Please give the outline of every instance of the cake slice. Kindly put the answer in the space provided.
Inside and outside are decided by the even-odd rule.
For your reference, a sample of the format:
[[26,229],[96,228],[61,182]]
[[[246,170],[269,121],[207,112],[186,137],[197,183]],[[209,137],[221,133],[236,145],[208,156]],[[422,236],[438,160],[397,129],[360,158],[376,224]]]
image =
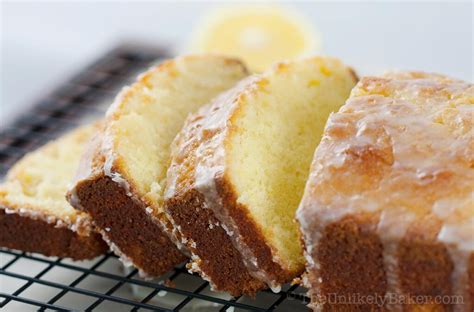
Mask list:
[[[309,289],[313,309],[320,311],[384,310],[423,311],[474,311],[474,142],[473,137],[474,105],[474,88],[472,84],[447,78],[443,76],[412,72],[390,73],[382,78],[372,77],[363,78],[351,93],[351,97],[341,109],[330,117],[325,129],[324,136],[315,154],[309,179],[297,214],[304,240],[307,263],[307,274],[303,280]],[[330,296],[337,296],[340,300],[328,302]]]
[[283,282],[289,281],[304,270],[304,260],[298,227],[294,220],[294,215],[302,194],[314,150],[319,141],[328,115],[344,103],[356,81],[353,71],[337,60],[331,58],[315,57],[297,61],[278,64],[262,74],[250,76],[189,118],[175,141],[165,194],[165,210],[182,242],[192,254],[192,261],[189,268],[209,280],[214,289],[228,292],[236,296],[242,294],[253,294],[259,289],[270,286],[277,291]]
[[0,187],[0,246],[30,252],[37,252],[49,256],[67,257],[77,260],[93,258],[107,251],[107,246],[98,233],[94,232],[91,225],[89,216],[85,213],[76,211],[65,199],[68,184],[73,176],[79,163],[81,153],[86,143],[97,129],[97,126],[83,126],[55,140],[32,152],[27,154],[12,167]]
[[92,141],[88,151],[83,158],[82,164],[68,197],[72,205],[78,209],[90,213],[95,224],[113,249],[125,262],[135,265],[143,276],[158,276],[186,259],[170,239],[178,241],[170,230],[170,238],[162,230],[168,224],[162,213],[163,195],[166,171],[170,162],[170,145],[183,124],[186,116],[208,102],[219,93],[231,87],[248,74],[245,68],[238,60],[219,56],[204,55],[179,57],[154,67],[139,77],[138,81],[123,90],[108,111],[104,128]]

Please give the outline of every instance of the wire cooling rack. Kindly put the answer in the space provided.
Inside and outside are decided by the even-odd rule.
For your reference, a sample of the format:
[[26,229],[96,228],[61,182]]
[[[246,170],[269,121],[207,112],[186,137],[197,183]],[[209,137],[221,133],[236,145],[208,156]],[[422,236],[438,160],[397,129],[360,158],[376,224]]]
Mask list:
[[[66,311],[134,311],[143,310],[166,311],[307,311],[308,298],[304,294],[304,288],[286,285],[278,295],[268,290],[258,293],[255,299],[245,296],[234,298],[227,294],[211,291],[208,283],[195,275],[188,273],[183,263],[157,280],[144,280],[139,277],[136,269],[123,267],[115,255],[110,253],[90,261],[75,262],[68,259],[49,257],[0,248],[0,309],[7,311],[47,311],[51,310]],[[167,56],[163,51],[146,47],[130,46],[120,46],[110,51],[54,91],[39,101],[32,109],[0,133],[0,177],[4,175],[10,166],[27,152],[43,144],[68,129],[98,118],[103,115],[119,88],[134,79],[137,73]]]

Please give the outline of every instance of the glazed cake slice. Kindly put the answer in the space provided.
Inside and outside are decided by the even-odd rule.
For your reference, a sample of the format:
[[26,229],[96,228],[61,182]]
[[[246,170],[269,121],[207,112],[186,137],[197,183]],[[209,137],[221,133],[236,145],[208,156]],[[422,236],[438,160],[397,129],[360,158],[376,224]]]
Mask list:
[[[473,138],[474,102],[474,85],[440,76],[413,72],[390,73],[382,78],[370,77],[363,78],[351,93],[351,97],[338,113],[332,115],[327,123],[322,141],[316,151],[303,198],[297,214],[304,240],[307,263],[307,273],[304,280],[312,300],[312,307],[319,311],[383,310],[387,309],[409,311],[472,311],[474,307],[474,142]],[[332,294],[338,295],[341,300],[331,304],[325,301]],[[360,301],[356,298],[372,299],[372,303]]]
[[137,82],[123,90],[108,111],[104,129],[92,141],[88,152],[84,155],[81,167],[68,197],[72,205],[78,209],[90,213],[94,222],[113,249],[125,262],[135,265],[144,276],[159,276],[186,258],[169,239],[177,241],[170,230],[170,238],[162,230],[168,225],[162,214],[163,195],[166,173],[170,160],[170,144],[182,126],[187,115],[207,103],[219,93],[231,87],[247,74],[245,67],[238,60],[218,56],[204,55],[181,57],[167,61],[151,69],[139,77]]
[[165,196],[165,210],[182,240],[192,254],[192,262],[189,268],[209,280],[214,289],[229,292],[233,295],[253,294],[259,289],[270,286],[276,291],[283,282],[289,281],[304,270],[304,261],[298,228],[294,220],[294,215],[302,194],[314,150],[320,139],[327,116],[343,104],[357,80],[352,70],[337,60],[329,58],[315,57],[297,61],[278,64],[263,74],[249,77],[189,118],[174,143]]
[[27,154],[10,169],[4,181],[0,186],[0,246],[30,252],[37,252],[49,256],[68,257],[77,260],[92,258],[106,252],[108,248],[98,233],[94,232],[91,226],[89,216],[85,213],[76,211],[65,199],[68,184],[73,176],[78,165],[83,148],[92,135],[97,130],[97,126],[83,126],[55,140],[32,152]]

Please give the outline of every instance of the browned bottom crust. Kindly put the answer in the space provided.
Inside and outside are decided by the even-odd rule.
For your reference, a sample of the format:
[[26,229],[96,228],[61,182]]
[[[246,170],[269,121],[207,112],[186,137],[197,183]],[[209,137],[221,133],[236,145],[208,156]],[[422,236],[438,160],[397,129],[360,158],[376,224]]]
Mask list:
[[219,224],[211,209],[204,208],[204,200],[201,194],[194,190],[191,190],[179,196],[175,197],[167,201],[166,205],[166,209],[173,219],[176,225],[179,226],[183,236],[193,240],[187,243],[187,247],[201,259],[199,266],[203,273],[210,279],[216,290],[228,292],[234,296],[238,296],[242,294],[254,295],[260,289],[266,288],[265,284],[251,276],[243,262],[242,257],[238,250],[234,247],[230,238],[225,231]]
[[304,264],[298,269],[293,271],[289,271],[273,260],[273,255],[271,249],[267,243],[267,239],[263,234],[260,228],[249,214],[248,210],[237,201],[237,193],[229,182],[223,177],[216,177],[216,188],[219,195],[225,205],[224,209],[227,211],[239,230],[242,240],[245,244],[252,252],[258,260],[258,269],[266,273],[268,279],[277,284],[284,284],[291,281],[296,277],[300,276],[304,271]]
[[[385,311],[387,306],[382,306],[378,303],[354,304],[354,298],[378,298],[383,299],[387,289],[386,280],[386,274],[383,261],[383,247],[379,237],[376,232],[376,227],[378,223],[378,215],[362,214],[347,217],[326,227],[317,250],[320,267],[319,272],[313,271],[308,272],[308,280],[312,287],[309,293],[313,305],[320,304],[325,302],[323,311]],[[452,311],[455,305],[451,304],[434,303],[435,297],[451,296],[451,274],[453,266],[450,256],[445,246],[435,240],[441,224],[428,218],[409,230],[408,238],[401,241],[397,251],[399,284],[404,296],[401,300],[410,300],[407,298],[421,298],[422,303],[416,304],[412,301],[401,305],[404,311]],[[474,256],[471,256],[469,266],[469,287],[472,304],[474,297]],[[474,307],[465,306],[462,310],[471,311]],[[320,292],[315,292],[316,286],[320,286]],[[344,299],[352,304],[344,304]]]
[[[327,226],[322,236],[318,249],[321,269],[319,275],[315,272],[308,272],[308,277],[311,284],[310,296],[313,304],[324,303],[324,311],[377,311],[382,310],[375,304],[344,304],[344,298],[351,299],[352,294],[359,294],[363,296],[384,296],[386,289],[386,279],[383,265],[382,246],[378,236],[374,234],[372,219],[363,217],[347,218],[337,223]],[[320,285],[320,290],[319,294],[313,291],[315,285]],[[319,277],[322,283],[317,282]],[[335,298],[336,295],[341,297]]]
[[168,271],[178,264],[187,259],[169,239],[158,224],[154,222],[146,212],[144,205],[138,203],[126,194],[125,190],[108,177],[103,175],[91,180],[80,181],[76,186],[76,195],[85,211],[91,215],[95,225],[107,235],[108,239],[117,246],[126,257],[132,260],[133,264],[148,276],[159,276]]
[[63,227],[57,227],[42,220],[36,220],[15,214],[7,214],[2,208],[0,211],[0,246],[30,252],[35,252],[50,256],[67,257],[76,260],[90,259],[105,253],[109,248],[98,233],[92,233],[88,236],[79,235],[75,232]]

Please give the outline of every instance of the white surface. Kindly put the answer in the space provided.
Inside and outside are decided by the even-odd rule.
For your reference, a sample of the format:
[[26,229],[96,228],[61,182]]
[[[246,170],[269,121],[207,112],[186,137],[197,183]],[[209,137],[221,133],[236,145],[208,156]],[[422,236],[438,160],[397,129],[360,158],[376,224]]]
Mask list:
[[[24,110],[36,97],[47,92],[56,84],[105,50],[121,40],[143,41],[173,47],[183,46],[198,19],[213,6],[225,4],[202,2],[84,2],[4,2],[2,4],[1,74],[0,127],[12,119],[12,112]],[[302,2],[286,5],[294,7],[306,15],[322,34],[324,53],[339,56],[362,73],[378,73],[390,68],[413,69],[439,72],[472,81],[473,29],[473,6],[470,1],[460,2],[447,1],[443,3],[427,2],[418,3],[404,2]]]

